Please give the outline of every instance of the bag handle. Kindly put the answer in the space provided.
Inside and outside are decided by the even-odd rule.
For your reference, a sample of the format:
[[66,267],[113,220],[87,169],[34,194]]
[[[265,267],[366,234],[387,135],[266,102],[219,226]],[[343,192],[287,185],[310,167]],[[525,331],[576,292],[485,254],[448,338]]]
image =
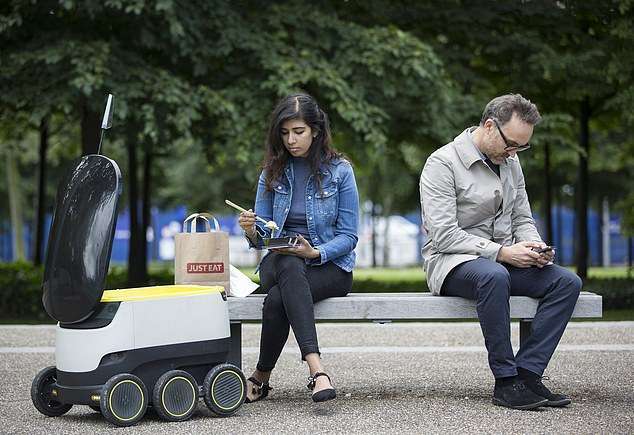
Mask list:
[[201,212],[203,213],[198,213],[198,217],[202,218],[205,222],[209,223],[210,218],[214,223],[214,227],[213,231],[221,231],[221,228],[217,219],[211,214],[206,212]]
[[197,220],[198,218],[202,219],[205,223],[206,232],[212,232],[210,224],[210,218],[214,224],[214,231],[220,231],[220,226],[217,220],[214,216],[209,213],[193,213],[184,220],[183,225],[183,232],[187,232],[187,227],[188,221],[190,224],[190,230],[189,232],[193,233],[197,232],[196,227]]

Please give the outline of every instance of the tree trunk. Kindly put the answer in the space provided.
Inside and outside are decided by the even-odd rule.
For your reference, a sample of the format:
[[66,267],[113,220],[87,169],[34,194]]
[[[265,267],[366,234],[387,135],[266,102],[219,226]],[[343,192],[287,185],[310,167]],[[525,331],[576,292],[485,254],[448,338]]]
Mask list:
[[587,219],[588,197],[588,168],[589,146],[589,134],[590,106],[588,97],[584,97],[580,106],[580,119],[579,144],[585,154],[579,153],[579,160],[577,182],[575,190],[576,194],[576,210],[575,214],[576,218],[576,259],[577,273],[584,281],[587,277],[588,265],[588,236]]
[[383,214],[385,221],[385,225],[383,235],[383,267],[389,267],[390,259],[390,239],[389,235],[390,229],[390,218],[392,206],[392,196],[388,196],[384,198]]
[[544,150],[544,186],[545,190],[544,201],[544,218],[547,244],[554,244],[553,226],[552,217],[552,179],[550,171],[550,149],[549,144],[546,144]]
[[556,225],[557,230],[555,239],[551,241],[557,249],[556,250],[557,259],[559,264],[564,265],[563,237],[562,218],[562,212],[563,202],[562,200],[561,189],[557,189],[554,191],[555,207],[555,214],[553,218],[553,222],[557,224]]
[[632,278],[632,254],[634,253],[634,249],[632,249],[632,236],[627,237],[627,277],[628,279]]
[[6,157],[7,185],[8,189],[10,214],[12,233],[13,260],[21,261],[25,261],[25,251],[23,235],[22,208],[22,201],[18,168],[15,154],[13,149],[10,145],[7,150]]
[[141,252],[142,269],[142,276],[146,285],[148,280],[148,263],[147,232],[151,225],[151,198],[152,176],[153,152],[153,147],[151,142],[147,142],[145,150],[143,173],[142,202],[142,217],[141,221],[142,225],[142,231],[141,231],[143,240]]
[[38,175],[38,186],[36,196],[36,213],[34,229],[35,233],[33,239],[33,262],[36,266],[41,264],[43,259],[43,245],[44,225],[46,205],[46,173],[47,165],[46,158],[48,146],[49,132],[49,118],[46,116],[42,118],[39,128],[40,137],[39,150]]
[[603,199],[598,201],[598,205],[597,210],[600,210],[599,240],[601,240],[600,258],[599,263],[604,267],[611,267],[611,247],[610,224],[610,205],[607,197],[603,197]]
[[143,284],[143,265],[144,263],[141,259],[141,247],[146,235],[140,229],[138,207],[139,201],[137,167],[136,129],[132,128],[128,133],[126,143],[128,154],[129,213],[130,217],[130,230],[128,260],[128,285],[131,287],[138,286]]
[[100,125],[100,115],[91,108],[86,97],[82,96],[80,99],[81,121],[81,135],[82,155],[95,154],[97,151],[99,143]]
[[376,244],[377,240],[376,235],[376,220],[377,218],[376,205],[374,201],[372,201],[371,212],[371,253],[372,267],[375,268],[377,267],[376,248],[377,248]]

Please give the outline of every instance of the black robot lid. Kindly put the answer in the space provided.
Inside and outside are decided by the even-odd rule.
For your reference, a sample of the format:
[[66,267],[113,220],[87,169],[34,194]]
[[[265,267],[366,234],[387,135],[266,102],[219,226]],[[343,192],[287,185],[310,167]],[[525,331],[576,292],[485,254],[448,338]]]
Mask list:
[[102,155],[86,155],[77,161],[73,170],[69,171],[58,186],[55,210],[47,247],[47,251],[43,282],[43,303],[46,311],[54,319],[62,323],[77,323],[89,317],[100,303],[108,270],[117,217],[117,205],[121,190],[121,173],[116,162]]

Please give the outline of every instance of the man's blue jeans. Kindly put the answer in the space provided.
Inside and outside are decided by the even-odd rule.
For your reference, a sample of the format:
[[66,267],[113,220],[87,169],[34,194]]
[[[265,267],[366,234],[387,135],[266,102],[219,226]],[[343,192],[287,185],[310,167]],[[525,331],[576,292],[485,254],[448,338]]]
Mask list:
[[[462,297],[477,301],[477,311],[488,354],[489,364],[495,378],[507,377],[517,375],[517,366],[542,376],[545,369],[560,339],[571,316],[582,286],[582,281],[577,275],[558,265],[548,265],[541,269],[536,267],[520,268],[482,258],[478,258],[461,264],[452,270],[445,280],[441,291],[442,295]],[[509,298],[517,295],[541,298],[531,329],[531,335],[514,356],[510,338],[510,329]]]

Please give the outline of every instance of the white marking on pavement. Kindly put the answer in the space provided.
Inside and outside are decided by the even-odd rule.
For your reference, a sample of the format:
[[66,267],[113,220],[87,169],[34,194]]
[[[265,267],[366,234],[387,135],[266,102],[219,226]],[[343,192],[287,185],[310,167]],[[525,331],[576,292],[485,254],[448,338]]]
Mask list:
[[[326,323],[318,322],[317,326],[323,328],[335,328],[345,326],[384,328],[417,328],[436,329],[441,326],[445,329],[480,329],[477,319],[466,320],[468,321],[456,322],[444,322],[440,321],[434,322],[404,322],[398,321],[381,323],[369,321],[359,322],[347,322],[333,323],[335,322]],[[621,329],[629,329],[634,328],[634,321],[572,321],[567,324],[567,329],[585,329],[589,328],[606,329],[612,328]],[[519,327],[519,322],[515,318],[511,322],[511,327]],[[250,324],[244,323],[242,327],[249,326],[260,326],[256,324]]]
[[[441,353],[486,353],[485,346],[420,346],[416,347],[394,346],[351,346],[349,347],[325,347],[320,349],[322,353],[334,354],[339,353]],[[573,352],[579,351],[618,352],[629,352],[634,351],[634,344],[630,345],[561,345],[557,347],[557,351]],[[243,348],[243,353],[248,354],[258,354],[259,348],[253,347]],[[285,347],[284,351],[299,353],[298,347]],[[516,353],[519,348],[514,347]]]
[[55,353],[55,348],[53,347],[0,347],[0,353]]
[[[344,326],[350,326],[374,328],[420,328],[435,329],[441,325],[445,329],[463,329],[480,328],[476,318],[471,321],[459,322],[390,322],[382,324],[370,321],[360,322],[320,322],[316,325],[321,328],[338,328]],[[586,321],[580,322],[572,321],[567,326],[568,329],[577,329],[596,328],[600,329],[613,328],[629,330],[628,329],[634,328],[634,321]],[[5,330],[17,330],[22,329],[27,330],[31,329],[54,330],[57,325],[49,325],[45,324],[37,325],[30,325],[19,324],[15,325],[0,325],[0,331]],[[260,328],[260,323],[243,323],[243,328]],[[518,326],[519,322],[515,321],[510,322],[512,326]]]
[[[445,352],[450,353],[459,353],[486,352],[485,346],[421,346],[419,347],[340,347],[324,348],[323,351],[330,353],[357,353],[361,352],[366,353],[441,353]],[[556,349],[560,351],[634,351],[634,345],[561,345]],[[515,352],[520,348],[514,348]]]
[[[322,353],[334,354],[343,353],[475,353],[486,352],[485,346],[420,346],[416,347],[394,346],[351,346],[347,347],[327,347],[321,348]],[[586,345],[561,345],[557,347],[557,351],[562,352],[576,352],[585,351],[608,352],[634,352],[634,344],[596,345],[588,344]],[[55,347],[0,347],[0,354],[4,354],[55,353]],[[258,347],[246,347],[241,350],[245,354],[256,354],[260,351]],[[299,353],[298,347],[285,347],[283,351],[293,353]]]

